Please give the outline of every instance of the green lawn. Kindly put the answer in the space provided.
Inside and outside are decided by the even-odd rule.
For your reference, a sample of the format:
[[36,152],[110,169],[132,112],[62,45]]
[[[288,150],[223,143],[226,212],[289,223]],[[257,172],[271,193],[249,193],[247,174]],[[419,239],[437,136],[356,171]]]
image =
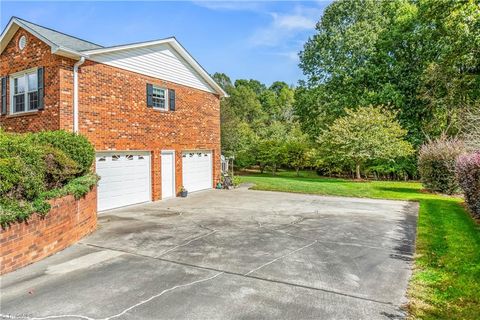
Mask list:
[[421,184],[414,182],[398,182],[382,181],[358,182],[349,180],[318,177],[314,172],[301,172],[301,177],[296,177],[295,172],[281,172],[274,176],[267,174],[252,174],[241,176],[239,181],[255,183],[254,189],[315,194],[420,201],[420,209],[418,223],[414,274],[411,279],[408,292],[409,300],[409,308],[412,318],[425,319],[480,319],[480,227],[470,217],[464,209],[460,198],[425,193],[421,191]]

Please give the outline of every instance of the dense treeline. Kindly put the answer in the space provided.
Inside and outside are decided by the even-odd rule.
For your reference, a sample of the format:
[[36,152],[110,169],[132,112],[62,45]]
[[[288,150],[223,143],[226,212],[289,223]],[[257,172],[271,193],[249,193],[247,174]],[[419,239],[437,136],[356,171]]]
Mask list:
[[[215,78],[230,95],[222,104],[222,146],[224,154],[235,154],[237,167],[257,165],[263,170],[267,167],[273,171],[279,166],[300,167],[309,166],[318,168],[322,174],[353,174],[383,178],[417,178],[417,151],[423,143],[441,136],[452,137],[463,136],[468,144],[475,144],[478,139],[480,92],[480,6],[478,1],[422,0],[418,1],[356,0],[352,1],[337,1],[328,6],[316,27],[316,34],[306,42],[300,54],[300,66],[306,77],[295,89],[282,82],[275,82],[269,87],[255,80],[237,80],[233,84],[225,74],[215,74]],[[379,120],[369,124],[361,122],[362,114],[368,106]],[[389,140],[382,139],[383,135],[375,134],[379,130],[395,130],[397,139],[388,147]],[[361,120],[354,127],[348,117]],[[393,152],[400,144],[405,152]],[[379,119],[382,113],[389,119]],[[370,144],[363,143],[367,137]]]

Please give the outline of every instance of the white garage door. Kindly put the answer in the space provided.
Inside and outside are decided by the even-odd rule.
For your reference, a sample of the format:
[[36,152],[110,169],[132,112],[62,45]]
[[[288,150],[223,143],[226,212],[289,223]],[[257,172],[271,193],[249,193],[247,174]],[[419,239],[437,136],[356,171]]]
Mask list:
[[187,190],[188,192],[192,192],[207,189],[213,188],[212,173],[212,153],[209,151],[192,151],[190,152],[184,152],[182,155],[182,167],[183,185]]
[[96,172],[101,178],[98,185],[98,210],[100,211],[150,201],[151,197],[150,158],[150,153],[146,152],[130,152],[96,153]]

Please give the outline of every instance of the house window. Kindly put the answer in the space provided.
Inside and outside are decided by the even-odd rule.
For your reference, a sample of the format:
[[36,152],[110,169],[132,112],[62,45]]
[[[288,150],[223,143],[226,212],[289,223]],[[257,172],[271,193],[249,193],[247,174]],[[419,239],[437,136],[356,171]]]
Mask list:
[[14,88],[11,91],[11,97],[12,113],[17,113],[26,112],[38,109],[39,104],[38,93],[38,81],[37,70],[36,70],[26,72],[14,75],[11,78],[11,88]]
[[157,109],[163,110],[167,110],[167,89],[162,88],[153,86],[153,96],[152,94],[153,107]]

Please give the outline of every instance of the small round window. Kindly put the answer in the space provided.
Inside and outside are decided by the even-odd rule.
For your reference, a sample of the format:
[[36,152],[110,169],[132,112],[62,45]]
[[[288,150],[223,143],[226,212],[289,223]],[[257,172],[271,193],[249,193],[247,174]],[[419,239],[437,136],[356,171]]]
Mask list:
[[25,48],[26,44],[27,41],[26,36],[21,36],[19,40],[18,46],[19,44],[19,49],[22,50]]

